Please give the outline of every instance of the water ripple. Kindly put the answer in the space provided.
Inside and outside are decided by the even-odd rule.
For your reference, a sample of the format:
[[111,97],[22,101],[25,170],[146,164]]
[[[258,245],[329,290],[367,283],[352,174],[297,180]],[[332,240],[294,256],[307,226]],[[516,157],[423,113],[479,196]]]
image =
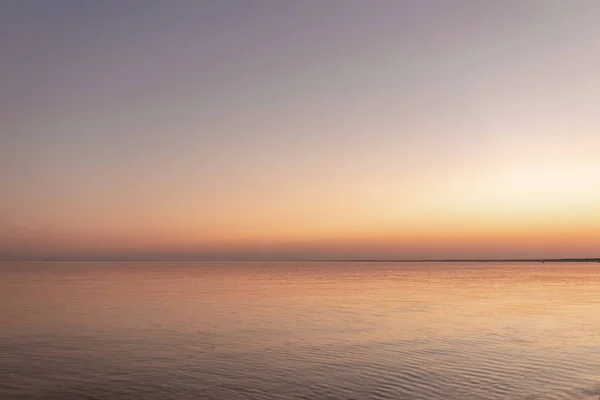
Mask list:
[[600,400],[600,303],[596,294],[600,283],[600,269],[579,265],[456,265],[305,263],[205,263],[147,264],[141,263],[25,265],[0,264],[3,279],[0,286],[0,399],[216,399],[266,399],[547,400]]

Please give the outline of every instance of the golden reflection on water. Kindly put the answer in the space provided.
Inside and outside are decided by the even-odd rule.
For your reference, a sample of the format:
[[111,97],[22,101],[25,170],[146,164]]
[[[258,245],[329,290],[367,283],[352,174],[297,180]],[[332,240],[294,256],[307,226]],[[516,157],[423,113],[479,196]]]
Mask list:
[[[331,357],[349,365],[358,362],[380,365],[381,370],[399,368],[413,361],[425,372],[443,374],[456,367],[454,380],[483,371],[486,378],[509,382],[544,382],[544,374],[552,375],[555,389],[576,384],[575,377],[582,378],[581,385],[600,382],[600,366],[594,362],[600,355],[600,266],[596,264],[491,263],[487,264],[329,263],[48,263],[2,266],[3,280],[0,295],[0,335],[5,338],[32,335],[55,337],[77,334],[84,337],[107,338],[117,342],[124,338],[169,344],[178,357],[199,357],[205,361],[220,354],[259,354],[263,357],[277,357],[277,368],[294,370],[300,363],[323,363]],[[474,398],[486,398],[475,383],[471,390],[454,388],[459,393],[478,393]],[[143,352],[142,360],[164,350],[160,347]],[[498,395],[511,392],[498,383]],[[424,398],[437,398],[432,394],[423,392]],[[526,383],[517,390],[531,390]],[[230,368],[244,363],[240,358]],[[178,350],[183,342],[187,348]]]
[[[304,331],[322,331],[323,336],[333,335],[350,340],[354,336],[363,341],[366,334],[374,341],[377,337],[408,339],[431,335],[439,337],[478,331],[483,327],[489,330],[527,319],[531,330],[560,332],[577,326],[576,331],[588,334],[585,340],[597,340],[599,336],[590,334],[600,311],[600,267],[594,264],[492,264],[309,263],[164,263],[80,266],[68,264],[36,268],[36,273],[12,274],[13,282],[27,280],[26,292],[10,293],[11,275],[5,281],[4,298],[10,297],[11,308],[27,307],[35,312],[37,305],[36,323],[65,324],[82,329],[95,325],[110,329],[145,327],[158,323],[175,329],[232,331],[241,329],[264,330],[274,329],[295,336]],[[29,315],[17,312],[10,314],[12,325],[21,317],[25,323]],[[542,341],[548,346],[556,337],[550,334]],[[347,332],[344,326],[353,326]]]

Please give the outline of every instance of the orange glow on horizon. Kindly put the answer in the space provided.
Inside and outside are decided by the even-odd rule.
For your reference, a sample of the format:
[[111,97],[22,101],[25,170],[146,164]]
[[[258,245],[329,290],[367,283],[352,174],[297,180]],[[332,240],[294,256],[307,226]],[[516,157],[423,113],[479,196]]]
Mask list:
[[[0,135],[0,258],[54,255],[151,254],[300,258],[412,257],[419,255],[434,258],[531,254],[600,257],[600,92],[598,43],[600,2],[497,2],[496,8],[465,3],[461,6],[425,7],[415,2],[362,2],[326,7],[300,1],[264,6],[264,13],[195,1],[182,8],[164,4],[129,12],[107,24],[102,8],[48,12],[45,7],[28,7],[7,16],[7,67],[0,70],[0,78],[12,85],[0,95],[4,110]],[[49,37],[36,35],[42,27]]]

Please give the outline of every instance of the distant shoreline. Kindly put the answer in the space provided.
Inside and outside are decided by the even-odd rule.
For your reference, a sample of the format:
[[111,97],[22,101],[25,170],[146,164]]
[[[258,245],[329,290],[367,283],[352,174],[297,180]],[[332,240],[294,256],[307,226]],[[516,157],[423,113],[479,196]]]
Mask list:
[[428,262],[436,263],[457,262],[479,262],[483,263],[506,262],[538,262],[542,263],[571,262],[577,262],[600,263],[600,258],[544,258],[542,259],[393,259],[395,260],[387,259],[363,259],[341,260],[312,260],[314,261],[347,262],[393,262],[404,263],[417,262],[421,263]]
[[331,259],[269,260],[247,259],[249,260],[199,259],[163,259],[159,258],[155,259],[85,259],[0,259],[0,262],[335,262],[358,263],[454,263],[458,262],[467,263],[504,263],[508,262],[525,263],[563,263],[567,262],[580,263],[600,263],[600,258],[550,258],[528,259],[523,258],[491,259]]

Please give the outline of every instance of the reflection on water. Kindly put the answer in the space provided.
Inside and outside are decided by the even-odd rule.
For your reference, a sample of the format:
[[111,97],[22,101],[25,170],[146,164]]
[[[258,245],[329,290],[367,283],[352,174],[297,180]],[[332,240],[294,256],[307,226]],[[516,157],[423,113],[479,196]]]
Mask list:
[[597,264],[542,264],[296,263],[69,263],[2,263],[0,267],[0,398],[17,399],[336,399],[600,399],[600,268]]

